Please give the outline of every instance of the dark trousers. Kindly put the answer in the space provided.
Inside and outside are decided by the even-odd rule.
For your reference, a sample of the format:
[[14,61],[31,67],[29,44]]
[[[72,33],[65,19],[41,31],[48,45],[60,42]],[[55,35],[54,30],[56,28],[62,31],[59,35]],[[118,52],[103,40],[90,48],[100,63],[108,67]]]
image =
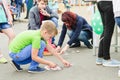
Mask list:
[[100,58],[104,58],[106,60],[110,59],[110,47],[112,35],[114,30],[114,26],[115,24],[113,10],[112,1],[100,1],[100,3],[99,1],[97,5],[100,12],[103,24],[104,28],[104,30],[100,38],[101,38],[101,40],[99,44],[98,57]]

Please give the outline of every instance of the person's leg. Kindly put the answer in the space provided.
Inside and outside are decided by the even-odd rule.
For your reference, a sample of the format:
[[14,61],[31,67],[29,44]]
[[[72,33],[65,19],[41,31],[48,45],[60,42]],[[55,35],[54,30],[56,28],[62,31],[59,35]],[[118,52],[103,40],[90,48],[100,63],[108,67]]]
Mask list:
[[[98,58],[103,58],[103,43],[104,31],[103,32],[100,37],[99,47],[98,52]],[[100,13],[103,25],[103,29],[105,29],[105,23],[104,16],[104,12],[101,7],[101,2],[98,2],[97,5],[98,9]]]
[[[55,23],[57,29],[58,27],[58,19],[54,17],[50,19]],[[54,44],[55,38],[53,36],[52,40],[52,44]]]
[[9,55],[12,59],[11,64],[15,69],[17,71],[21,71],[23,69],[19,66],[22,65],[27,64],[31,62],[32,61],[31,58],[31,53],[32,45],[29,45],[27,46],[22,50],[18,53],[12,53],[12,51]]
[[[31,55],[32,45],[29,45],[27,46],[22,50],[18,53],[12,53],[12,51],[9,55],[17,65],[22,65],[26,64],[31,63],[29,69],[34,69],[38,67],[39,63],[31,59]],[[45,48],[45,42],[43,41],[42,40],[40,44],[41,46],[40,50],[39,48],[38,56],[42,58],[44,56],[42,54]]]
[[[44,68],[40,68],[39,65],[41,63],[35,62],[37,61],[32,60],[30,65],[29,68],[28,72],[40,72],[46,70]],[[40,44],[41,46],[41,47],[39,50],[38,55],[41,59],[43,57],[43,53],[46,46],[45,42],[43,41],[42,40]]]
[[1,30],[6,36],[7,34],[7,36],[9,39],[9,44],[15,36],[15,34],[13,30],[10,26],[9,24],[5,23],[3,24],[2,25],[2,30]]
[[26,61],[27,59],[31,57],[31,55],[32,45],[29,45],[27,46],[18,53],[13,53],[12,51],[9,55],[13,60],[15,62],[20,65],[23,65],[23,62],[27,64]]
[[[41,46],[40,50],[39,48],[38,56],[41,58],[43,58],[43,53],[46,46],[45,42],[43,41],[42,40],[40,44]],[[33,60],[32,59],[31,65],[30,63],[29,69],[36,69],[38,67],[39,63]]]
[[69,37],[70,39],[73,34],[73,31],[71,30],[67,30],[67,33]]
[[21,5],[18,4],[17,7],[18,12],[16,16],[16,17],[19,21],[21,14]]
[[26,17],[23,19],[28,19],[29,12],[27,8]]
[[[80,41],[81,40],[77,39],[72,43],[74,44],[70,45],[70,48],[79,47],[81,46]],[[72,30],[67,30],[67,33],[70,39],[71,39],[71,38],[74,33]]]
[[115,21],[119,27],[120,29],[120,17],[115,17]]
[[104,66],[113,67],[118,67],[120,64],[120,62],[116,60],[111,59],[110,56],[110,47],[112,36],[114,29],[114,25],[115,23],[113,11],[112,1],[101,1],[100,3],[99,1],[98,8],[99,10],[101,15],[104,27],[104,29],[101,39],[99,47],[98,55],[98,59],[95,61],[98,62]]
[[55,23],[57,29],[58,27],[58,19],[54,17],[50,19]]
[[[104,22],[104,33],[103,31],[104,35],[103,38],[100,43],[101,45],[102,42],[102,47],[100,44],[99,53],[98,51],[99,54],[98,55],[98,57],[102,57],[103,56],[103,57],[105,60],[109,60],[110,58],[110,48],[111,40],[114,29],[114,24],[115,24],[113,11],[112,2],[113,1],[108,1],[104,2],[101,2],[100,6],[101,6],[102,11],[104,11],[104,17],[103,15],[102,19]],[[103,52],[101,53],[100,48],[102,48]],[[103,55],[99,55],[100,54],[102,54]]]
[[27,5],[27,11],[26,18],[30,17],[29,16],[29,12],[30,10],[33,6],[33,0],[28,0]]
[[79,40],[83,42],[84,42],[84,43],[88,48],[92,49],[92,45],[90,44],[89,39],[91,39],[90,33],[87,31],[81,31],[79,36]]

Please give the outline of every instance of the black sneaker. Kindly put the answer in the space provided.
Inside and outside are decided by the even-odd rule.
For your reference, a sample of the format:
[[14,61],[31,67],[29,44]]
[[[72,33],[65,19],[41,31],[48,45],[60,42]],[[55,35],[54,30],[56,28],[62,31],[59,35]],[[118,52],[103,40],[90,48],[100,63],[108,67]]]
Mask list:
[[75,43],[71,45],[70,48],[80,47],[82,45],[79,43]]
[[38,73],[43,72],[47,69],[44,68],[38,67],[35,69],[29,69],[28,72],[33,73]]
[[19,66],[21,65],[16,64],[12,59],[11,64],[14,68],[17,72],[18,70],[18,72],[24,70]]
[[87,46],[89,49],[93,49],[93,46],[90,44],[91,45]]
[[23,18],[26,19],[28,19],[28,17]]

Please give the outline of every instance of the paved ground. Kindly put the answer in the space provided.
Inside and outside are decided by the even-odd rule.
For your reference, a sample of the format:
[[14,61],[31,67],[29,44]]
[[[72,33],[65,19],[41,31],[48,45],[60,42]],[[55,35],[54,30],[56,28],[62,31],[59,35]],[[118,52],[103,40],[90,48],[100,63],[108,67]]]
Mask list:
[[[82,46],[79,48],[73,49],[69,49],[63,56],[66,60],[70,61],[73,65],[73,66],[69,68],[65,68],[61,71],[48,71],[41,73],[36,74],[32,74],[27,72],[27,69],[29,65],[22,66],[25,70],[21,72],[16,72],[10,64],[11,63],[4,64],[0,64],[0,80],[120,80],[117,75],[118,69],[119,68],[114,68],[104,67],[100,65],[99,66],[95,64],[95,62],[96,56],[93,56],[93,51],[94,50],[86,48],[82,43]],[[0,34],[0,47],[2,51],[2,52],[9,61],[10,61],[10,59],[8,55],[8,48],[7,44],[8,40],[7,37],[2,34]],[[84,7],[74,7],[71,9],[75,12],[77,12],[81,15],[88,19],[89,23],[90,21],[90,14],[91,16],[90,8]],[[25,22],[15,22],[15,25],[13,27],[15,31],[16,35],[17,34],[25,30],[27,30],[27,23]],[[114,58],[118,60],[120,60],[120,49],[118,53],[114,52],[114,48],[111,48],[111,54],[112,58]],[[57,59],[52,56],[47,56],[49,57],[44,57],[45,59],[53,61],[57,63],[61,66],[63,65],[57,60]],[[59,35],[56,38],[56,42],[57,42]],[[66,37],[65,42],[69,39],[67,38]],[[81,52],[76,52],[78,50]],[[60,24],[61,26],[61,21]]]

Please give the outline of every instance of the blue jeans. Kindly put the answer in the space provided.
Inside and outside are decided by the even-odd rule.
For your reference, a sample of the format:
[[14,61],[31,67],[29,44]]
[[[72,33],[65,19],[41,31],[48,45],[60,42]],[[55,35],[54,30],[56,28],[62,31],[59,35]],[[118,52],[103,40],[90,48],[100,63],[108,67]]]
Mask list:
[[[56,27],[57,29],[58,27],[58,19],[54,17],[52,17],[51,20],[55,23]],[[53,36],[52,41],[53,44],[55,40],[55,39]]]
[[57,28],[58,26],[58,19],[54,17],[52,17],[51,19],[55,24]]
[[0,30],[10,28],[10,25],[7,23],[0,23]]
[[[81,31],[80,34],[74,43],[78,43],[78,41],[81,42],[79,41],[85,42],[83,43],[87,46],[90,46],[91,45],[89,41],[89,39],[92,39],[91,35],[89,31]],[[72,30],[68,30],[67,33],[70,38],[73,36],[74,32]]]
[[21,15],[21,5],[18,4],[17,7],[17,13],[16,18],[19,19]]
[[[20,65],[22,65],[30,63],[29,69],[36,69],[38,67],[39,63],[33,60],[32,60],[31,56],[32,46],[31,44],[29,45],[24,48],[18,53],[12,53],[12,51],[9,55],[13,60],[14,62]],[[43,52],[46,46],[45,42],[43,41],[42,40],[40,44],[41,46],[41,47],[39,50],[38,55],[41,59],[43,56]]]
[[120,29],[120,17],[115,17],[115,21],[119,27]]

